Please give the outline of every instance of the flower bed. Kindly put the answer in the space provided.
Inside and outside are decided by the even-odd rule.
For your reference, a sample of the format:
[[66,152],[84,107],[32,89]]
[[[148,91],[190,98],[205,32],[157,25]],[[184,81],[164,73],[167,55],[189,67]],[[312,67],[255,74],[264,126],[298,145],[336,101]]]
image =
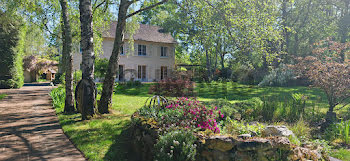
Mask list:
[[132,128],[133,148],[136,160],[156,160],[160,161],[183,160],[187,161],[194,160],[222,161],[227,160],[302,160],[306,159],[313,160],[317,160],[321,159],[328,160],[327,156],[322,154],[320,148],[316,147],[312,149],[304,148],[291,144],[288,138],[275,136],[273,137],[261,137],[241,136],[224,134],[220,134],[220,122],[224,116],[218,108],[214,107],[206,107],[200,102],[195,100],[191,100],[187,98],[179,98],[161,107],[143,107],[132,116],[133,124]]

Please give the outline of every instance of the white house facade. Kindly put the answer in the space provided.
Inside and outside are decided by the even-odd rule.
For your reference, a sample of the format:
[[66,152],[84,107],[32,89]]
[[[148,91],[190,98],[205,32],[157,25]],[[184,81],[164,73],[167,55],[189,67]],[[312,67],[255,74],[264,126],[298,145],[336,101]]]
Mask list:
[[[128,35],[125,36],[124,40],[124,44],[121,52],[119,58],[119,72],[117,76],[117,81],[121,81],[138,80],[144,82],[148,82],[157,81],[165,78],[171,75],[171,71],[173,71],[175,67],[175,48],[176,42],[174,38],[168,33],[163,33],[161,27],[155,26],[140,24],[139,30],[133,35],[134,43],[134,49],[133,52],[128,41]],[[101,58],[105,58],[109,59],[111,55],[113,47],[115,31],[116,21],[111,24],[110,30],[103,35],[103,54],[98,56]],[[82,58],[80,53],[74,53],[73,56],[73,66],[74,70],[79,70]]]

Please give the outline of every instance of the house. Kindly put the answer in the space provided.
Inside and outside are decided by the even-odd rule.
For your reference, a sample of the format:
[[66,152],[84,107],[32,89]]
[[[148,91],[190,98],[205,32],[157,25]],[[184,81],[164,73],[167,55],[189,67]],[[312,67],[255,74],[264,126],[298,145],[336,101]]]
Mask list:
[[46,80],[51,81],[53,81],[55,78],[56,71],[52,69],[49,69],[45,72],[46,76]]
[[[119,71],[117,77],[117,81],[139,80],[145,82],[157,81],[165,78],[170,76],[175,67],[175,46],[177,42],[175,40],[169,33],[164,33],[161,27],[141,24],[137,32],[133,35],[134,43],[134,50],[130,49],[129,36],[127,33],[124,37],[124,42],[122,50],[119,57]],[[98,56],[101,58],[105,58],[109,59],[111,55],[113,47],[116,26],[117,22],[113,22],[109,30],[103,34],[103,54]],[[77,70],[80,69],[81,60],[82,60],[81,54],[75,53],[73,56],[73,70]]]

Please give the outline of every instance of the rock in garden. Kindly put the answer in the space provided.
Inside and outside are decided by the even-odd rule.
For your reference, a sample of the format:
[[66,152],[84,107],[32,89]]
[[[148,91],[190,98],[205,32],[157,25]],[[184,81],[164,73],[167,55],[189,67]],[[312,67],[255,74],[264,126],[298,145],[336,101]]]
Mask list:
[[237,137],[243,139],[251,138],[253,136],[250,134],[240,134],[242,135],[238,135]]
[[219,150],[223,152],[231,150],[236,144],[237,140],[233,139],[232,137],[222,136],[213,136],[209,138],[204,142],[208,145],[207,147],[211,149],[215,149]]
[[270,126],[266,126],[266,128],[262,131],[262,135],[263,137],[274,136],[281,136],[286,137],[293,136],[294,138],[294,133],[285,126],[281,125],[282,126],[278,126],[268,125]]

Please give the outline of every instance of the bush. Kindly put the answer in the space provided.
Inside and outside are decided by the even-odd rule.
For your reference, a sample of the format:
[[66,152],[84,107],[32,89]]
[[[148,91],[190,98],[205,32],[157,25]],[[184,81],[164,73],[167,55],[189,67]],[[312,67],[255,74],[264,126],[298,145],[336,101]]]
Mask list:
[[65,88],[63,86],[59,86],[58,88],[53,89],[50,93],[51,99],[52,97],[53,106],[56,108],[62,108],[63,110],[65,103]]
[[281,65],[277,68],[272,70],[269,74],[264,77],[262,81],[257,85],[262,86],[286,86],[290,85],[289,83],[295,78],[294,73],[292,69],[288,68],[288,66],[284,64],[279,64]]
[[188,79],[166,78],[168,79],[161,80],[156,83],[156,84],[151,86],[148,93],[153,94],[167,96],[179,97],[192,96],[194,95],[194,82],[193,82]]
[[224,116],[217,108],[213,109],[208,108],[204,105],[198,101],[189,99],[184,97],[181,97],[171,103],[164,108],[158,108],[143,106],[138,112],[139,115],[146,118],[152,118],[157,122],[159,127],[163,128],[165,130],[170,130],[178,127],[187,129],[192,130],[199,130],[204,131],[208,130],[210,132],[216,133],[220,133],[220,129],[218,128],[217,119],[219,118],[223,118]]
[[294,134],[300,139],[305,139],[310,137],[310,134],[311,130],[309,124],[305,122],[303,118],[300,118],[299,121],[292,126],[290,128],[291,132],[292,130]]
[[264,126],[263,125],[258,123],[253,125],[245,124],[244,122],[240,122],[236,120],[232,120],[231,118],[227,117],[225,121],[223,129],[223,133],[234,135],[249,134],[250,134],[253,136],[261,136],[262,132],[262,131],[264,128]]
[[298,119],[304,115],[305,115],[306,101],[309,98],[305,96],[306,95],[295,93],[297,94],[292,94],[292,98],[287,98],[283,101],[276,100],[275,98],[267,98],[263,100],[263,105],[253,111],[252,114],[255,118],[260,117],[258,120],[265,121],[283,121],[294,122],[300,120]]
[[235,114],[239,114],[239,109],[233,104],[228,101],[228,100],[220,98],[213,101],[207,102],[204,103],[209,106],[216,108],[215,107],[219,108],[219,109],[224,116],[223,120],[224,119],[227,117],[234,118],[236,119],[237,115]]
[[55,85],[58,84],[65,84],[65,74],[57,73],[55,76],[55,80],[54,78],[53,82]]
[[95,61],[95,67],[94,74],[96,78],[104,78],[107,71],[109,60],[105,58],[96,58]]
[[196,145],[195,143],[197,139],[196,138],[190,131],[186,131],[180,130],[182,131],[172,131],[162,136],[160,136],[159,140],[155,146],[156,155],[155,156],[155,160],[160,161],[193,161],[195,160],[196,152]]
[[342,121],[339,123],[334,124],[330,126],[330,127],[326,129],[325,135],[327,139],[332,140],[340,139],[343,143],[350,145],[350,120],[346,120],[348,121]]
[[0,88],[19,88],[23,86],[24,81],[22,61],[23,52],[25,35],[26,31],[26,26],[22,24],[22,20],[19,16],[15,15],[10,15],[6,13],[2,13],[0,10],[1,15],[0,20],[0,45],[1,43],[0,52]]

